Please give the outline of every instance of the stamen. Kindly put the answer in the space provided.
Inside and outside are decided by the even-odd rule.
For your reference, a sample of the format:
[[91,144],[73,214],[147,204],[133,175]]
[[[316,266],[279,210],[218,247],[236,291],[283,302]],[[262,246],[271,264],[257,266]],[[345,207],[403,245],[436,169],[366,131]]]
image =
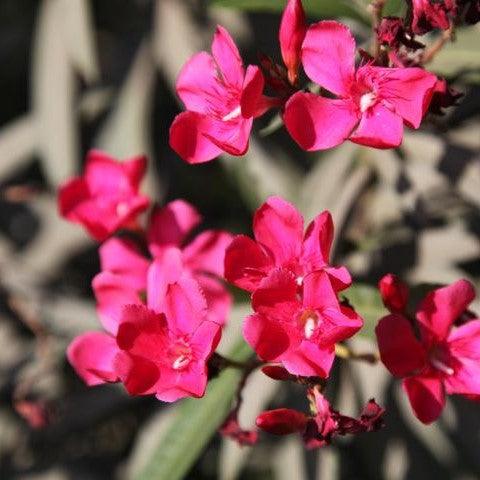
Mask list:
[[241,112],[241,106],[239,105],[229,113],[223,117],[222,118],[223,121],[228,121],[236,118],[240,116]]
[[315,330],[316,326],[316,320],[312,317],[308,317],[305,323],[304,328],[304,332],[305,336],[307,339],[311,338]]
[[360,99],[360,109],[362,113],[363,113],[375,104],[377,99],[376,94],[373,92],[370,92],[363,94]]
[[454,370],[446,365],[441,361],[436,358],[431,358],[430,361],[433,366],[438,370],[444,373],[449,376],[455,374]]
[[178,370],[183,368],[187,366],[190,362],[190,358],[186,355],[181,355],[177,358],[176,358],[172,365],[172,367],[174,370]]

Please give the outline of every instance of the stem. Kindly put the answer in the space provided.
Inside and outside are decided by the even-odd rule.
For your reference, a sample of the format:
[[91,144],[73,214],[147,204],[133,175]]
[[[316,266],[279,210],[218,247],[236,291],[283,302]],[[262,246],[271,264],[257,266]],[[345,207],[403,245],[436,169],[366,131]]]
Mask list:
[[453,39],[454,33],[454,27],[452,24],[447,30],[443,31],[440,37],[424,52],[421,63],[426,64],[432,61],[437,54],[439,53],[446,43]]
[[372,34],[373,32],[372,41],[372,54],[375,60],[379,58],[381,45],[378,39],[377,30],[380,25],[382,18],[383,11],[386,1],[387,0],[372,0],[369,6],[372,16]]
[[378,352],[365,352],[359,353],[354,351],[347,346],[343,344],[335,344],[335,353],[337,357],[348,360],[363,361],[372,364],[376,364],[379,360],[379,356]]

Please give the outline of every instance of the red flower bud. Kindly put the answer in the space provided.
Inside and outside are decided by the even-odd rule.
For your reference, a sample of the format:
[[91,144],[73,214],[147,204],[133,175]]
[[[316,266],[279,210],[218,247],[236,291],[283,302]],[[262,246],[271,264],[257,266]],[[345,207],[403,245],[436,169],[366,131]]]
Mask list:
[[402,312],[405,310],[408,300],[409,293],[407,285],[400,280],[395,274],[387,274],[379,281],[378,285],[382,298],[384,304],[392,313],[397,312]]
[[306,415],[296,410],[283,408],[263,412],[257,416],[256,423],[257,427],[269,433],[277,435],[287,435],[296,432],[300,432],[304,430],[308,419]]

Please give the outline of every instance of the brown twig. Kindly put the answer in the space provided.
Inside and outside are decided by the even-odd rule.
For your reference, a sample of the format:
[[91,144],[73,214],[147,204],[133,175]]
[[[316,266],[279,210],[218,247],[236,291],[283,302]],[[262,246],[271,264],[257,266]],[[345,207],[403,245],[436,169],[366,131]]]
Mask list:
[[369,6],[369,9],[372,15],[372,54],[375,60],[379,58],[381,47],[380,43],[378,39],[377,30],[380,25],[382,18],[383,11],[386,1],[387,0],[372,0]]
[[422,64],[426,64],[432,61],[436,55],[440,52],[446,43],[453,39],[454,35],[454,27],[452,24],[447,30],[443,31],[439,38],[425,51],[422,57],[421,62]]
[[335,344],[335,353],[337,357],[348,360],[363,361],[372,364],[376,364],[379,360],[379,354],[376,352],[359,353],[354,351],[347,346],[343,344]]

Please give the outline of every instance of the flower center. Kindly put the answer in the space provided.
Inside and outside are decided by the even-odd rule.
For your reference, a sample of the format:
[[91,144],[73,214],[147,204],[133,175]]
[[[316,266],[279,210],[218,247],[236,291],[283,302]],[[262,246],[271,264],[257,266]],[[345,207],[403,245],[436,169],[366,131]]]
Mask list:
[[373,106],[376,102],[377,100],[377,96],[375,92],[371,91],[370,92],[364,93],[360,98],[360,109],[362,113],[363,113]]
[[303,333],[306,339],[310,339],[314,333],[320,322],[320,320],[316,312],[309,310],[305,310],[301,315],[299,319],[299,323],[300,327],[303,331]]
[[183,340],[179,340],[170,348],[169,355],[171,359],[171,365],[174,370],[181,370],[185,368],[189,365],[192,360],[192,351],[190,346]]
[[230,112],[224,116],[222,118],[223,121],[227,121],[232,120],[240,116],[241,112],[241,106],[239,105]]
[[433,367],[446,375],[450,376],[455,373],[454,369],[449,366],[448,358],[447,354],[442,346],[437,346],[432,349],[430,353],[429,358],[430,363]]

